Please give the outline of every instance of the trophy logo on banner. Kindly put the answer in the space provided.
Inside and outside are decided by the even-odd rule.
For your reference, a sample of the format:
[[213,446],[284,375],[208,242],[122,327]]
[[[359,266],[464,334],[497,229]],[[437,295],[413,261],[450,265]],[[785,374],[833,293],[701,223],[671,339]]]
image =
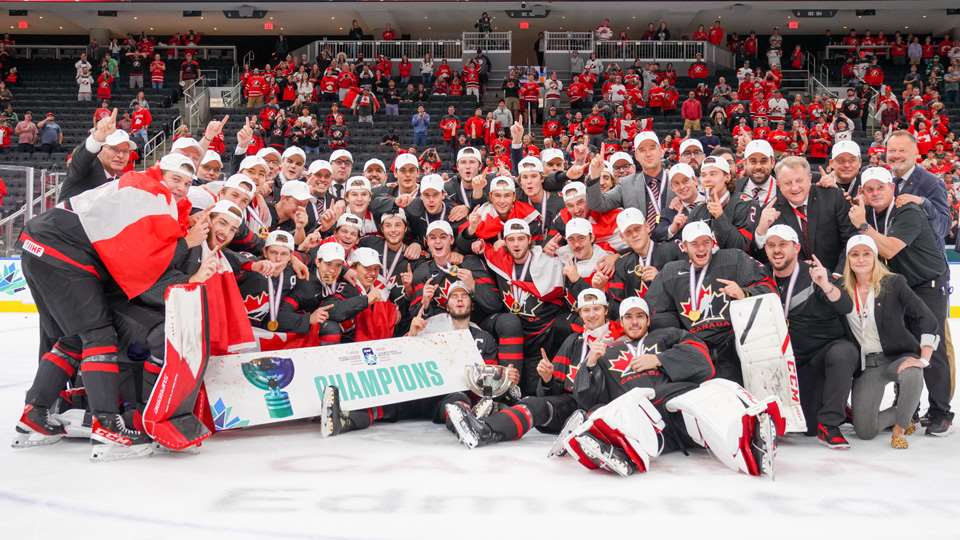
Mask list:
[[250,384],[259,389],[268,391],[264,396],[270,418],[284,418],[292,416],[293,412],[288,393],[282,390],[290,384],[294,377],[294,364],[292,359],[276,357],[264,357],[241,363],[241,368],[244,376]]

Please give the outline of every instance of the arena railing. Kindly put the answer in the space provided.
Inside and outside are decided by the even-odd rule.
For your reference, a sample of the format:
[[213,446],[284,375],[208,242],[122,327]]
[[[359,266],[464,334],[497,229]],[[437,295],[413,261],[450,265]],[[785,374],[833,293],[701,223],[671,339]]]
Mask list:
[[350,60],[362,56],[367,59],[373,60],[382,54],[394,61],[399,61],[405,55],[411,62],[420,60],[429,52],[435,60],[448,59],[461,59],[463,53],[462,40],[420,40],[398,41],[358,41],[336,40],[319,40],[293,51],[294,56],[306,54],[308,59],[316,59],[324,49],[329,49],[333,56],[343,52]]
[[734,56],[728,51],[703,41],[595,41],[595,51],[597,58],[603,61],[630,61],[638,59],[642,61],[685,62],[693,62],[699,54],[706,63],[734,68]]
[[545,46],[545,52],[571,52],[575,51],[583,53],[589,53],[594,52],[594,36],[593,32],[544,32]]
[[[45,59],[68,59],[79,58],[80,54],[88,51],[88,45],[60,45],[34,44],[26,45],[18,44],[4,48],[11,51],[12,56],[29,60],[34,58]],[[236,46],[224,45],[204,45],[176,46],[157,44],[154,50],[159,51],[172,49],[176,51],[176,57],[180,57],[179,50],[194,50],[198,53],[196,57],[202,59],[224,59],[237,63],[237,51]]]
[[16,244],[20,232],[30,219],[55,205],[61,182],[66,173],[60,172],[52,172],[46,169],[36,169],[31,167],[0,165],[0,171],[4,171],[4,176],[11,180],[14,176],[10,173],[18,173],[23,174],[25,199],[22,207],[0,220],[0,240],[2,244],[0,251],[5,257],[17,252]]
[[854,51],[858,57],[862,56],[862,52],[866,50],[875,52],[883,50],[885,55],[889,55],[890,45],[868,45],[864,46],[860,45],[828,45],[825,50],[824,60],[829,60],[831,57],[831,52],[838,52],[837,56],[847,56],[850,51]]
[[512,32],[489,32],[485,33],[477,32],[464,32],[462,35],[462,50],[469,52],[473,52],[479,49],[485,52],[508,52],[512,51]]

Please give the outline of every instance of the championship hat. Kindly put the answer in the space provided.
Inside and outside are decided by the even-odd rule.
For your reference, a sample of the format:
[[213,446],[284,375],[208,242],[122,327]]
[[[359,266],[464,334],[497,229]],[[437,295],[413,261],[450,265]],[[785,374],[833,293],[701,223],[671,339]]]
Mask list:
[[631,226],[636,225],[641,225],[645,224],[645,214],[637,208],[629,207],[622,210],[617,216],[616,221],[617,229],[621,235]]
[[295,244],[293,236],[289,232],[281,230],[271,231],[265,241],[264,247],[265,249],[273,246],[283,247],[289,249],[291,252],[295,250]]
[[572,235],[578,235],[587,236],[593,233],[593,228],[591,223],[585,219],[581,218],[572,218],[566,223],[565,230],[565,238],[569,239]]
[[338,261],[345,262],[345,250],[341,244],[334,242],[327,242],[319,246],[317,250],[316,257],[318,261],[328,262]]
[[619,307],[619,317],[622,318],[633,309],[641,309],[649,318],[650,312],[647,302],[644,299],[637,296],[633,296],[624,300]]
[[767,240],[773,237],[777,237],[798,244],[800,243],[798,235],[794,229],[784,224],[777,224],[770,227],[763,239],[765,244]]
[[507,220],[503,227],[503,237],[506,238],[511,235],[518,234],[524,234],[528,236],[531,236],[529,225],[523,220],[516,218]]
[[596,305],[608,306],[608,302],[604,292],[595,288],[588,288],[583,290],[577,295],[576,308],[578,310],[584,307]]

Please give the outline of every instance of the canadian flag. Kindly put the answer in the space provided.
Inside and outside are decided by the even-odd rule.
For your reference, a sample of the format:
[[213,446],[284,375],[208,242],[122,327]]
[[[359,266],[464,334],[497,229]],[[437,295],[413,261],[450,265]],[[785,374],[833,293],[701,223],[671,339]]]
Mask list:
[[522,297],[513,299],[523,305],[528,295],[532,295],[542,301],[557,304],[561,303],[565,295],[563,269],[563,264],[556,258],[544,254],[540,246],[531,246],[529,254],[531,258],[529,269],[529,281],[514,280],[513,273],[515,261],[505,248],[495,249],[485,244],[484,257],[491,270],[509,282],[511,287],[516,287],[523,291]]
[[[510,219],[523,219],[528,225],[541,218],[540,214],[533,206],[521,201],[516,201],[511,210],[506,217],[502,219],[491,203],[487,202],[481,205],[477,210],[481,218],[480,223],[475,234],[477,238],[485,240],[496,239],[502,231],[504,223]],[[469,225],[465,222],[460,227],[461,231]]]
[[177,202],[163,183],[160,169],[155,167],[142,172],[128,172],[119,179],[73,197],[69,201],[71,209],[78,217],[84,231],[107,270],[128,297],[134,298],[153,286],[166,270],[173,257],[177,240],[184,235],[180,221]]
[[[219,260],[218,272],[204,282],[211,323],[210,332],[210,349],[213,356],[254,350],[256,344],[246,307],[237,284],[237,280],[227,259],[218,249],[215,255]],[[205,241],[202,245],[203,257],[207,257],[211,252]]]

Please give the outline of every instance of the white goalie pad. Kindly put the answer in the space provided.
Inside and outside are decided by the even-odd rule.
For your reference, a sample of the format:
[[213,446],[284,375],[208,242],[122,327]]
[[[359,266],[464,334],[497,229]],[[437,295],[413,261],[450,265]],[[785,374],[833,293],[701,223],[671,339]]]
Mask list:
[[571,432],[565,444],[571,454],[577,456],[581,464],[592,469],[597,467],[577,445],[574,439],[579,436],[588,433],[623,450],[641,473],[648,470],[652,459],[660,454],[662,447],[662,432],[665,426],[660,414],[651,402],[656,392],[648,388],[635,388],[606,405],[597,409],[576,429]]
[[667,411],[681,413],[688,436],[697,444],[707,449],[728,468],[755,476],[759,475],[757,462],[751,450],[751,441],[759,416],[766,413],[773,417],[774,422],[781,422],[772,398],[759,401],[737,384],[726,379],[714,379],[705,382],[699,387],[669,400],[666,404]]
[[729,311],[736,338],[736,347],[742,368],[745,388],[754,395],[762,398],[773,396],[778,400],[781,413],[786,421],[786,431],[804,433],[807,429],[801,405],[797,370],[787,325],[780,298],[775,294],[770,293],[730,302]]

